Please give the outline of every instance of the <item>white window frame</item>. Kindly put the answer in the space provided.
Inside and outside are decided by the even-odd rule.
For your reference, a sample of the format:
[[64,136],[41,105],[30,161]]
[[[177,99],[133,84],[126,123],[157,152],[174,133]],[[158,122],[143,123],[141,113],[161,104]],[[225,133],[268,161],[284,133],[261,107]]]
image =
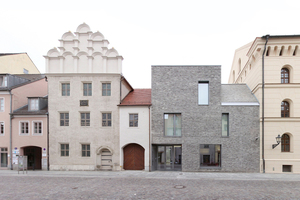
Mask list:
[[[32,135],[42,135],[43,133],[43,121],[32,121]],[[35,123],[41,123],[41,133],[35,133]]]
[[[35,111],[39,110],[39,99],[37,98],[30,98],[29,101],[29,106],[31,111]],[[33,104],[34,106],[31,105]],[[32,103],[34,102],[34,104]]]
[[[30,128],[29,123],[30,125],[29,121],[19,121],[19,135],[29,135],[30,132]],[[28,127],[28,133],[22,133],[22,123],[27,123]]]
[[1,76],[4,77],[2,79],[2,83],[0,83],[1,84],[0,87],[7,87],[7,76],[3,75],[5,76]]
[[[4,136],[5,134],[5,124],[2,120],[0,123],[0,136]],[[3,126],[3,133],[1,130],[1,126]]]
[[0,98],[0,112],[4,112],[5,110],[5,98]]
[[209,81],[199,81],[198,84],[198,105],[209,105]]

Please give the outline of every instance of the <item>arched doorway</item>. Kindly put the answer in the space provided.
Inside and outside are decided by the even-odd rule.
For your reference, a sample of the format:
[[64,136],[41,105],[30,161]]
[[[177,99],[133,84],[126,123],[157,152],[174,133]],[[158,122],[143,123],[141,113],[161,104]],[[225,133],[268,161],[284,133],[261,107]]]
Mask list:
[[124,164],[123,166],[125,170],[142,170],[145,168],[144,163],[144,153],[145,151],[143,147],[137,144],[128,144],[127,146],[123,148],[124,158]]
[[40,169],[42,169],[42,164],[41,166],[42,158],[42,149],[39,147],[33,146],[29,146],[27,147],[23,147],[24,151],[23,151],[25,156],[27,156],[27,165],[29,170]]

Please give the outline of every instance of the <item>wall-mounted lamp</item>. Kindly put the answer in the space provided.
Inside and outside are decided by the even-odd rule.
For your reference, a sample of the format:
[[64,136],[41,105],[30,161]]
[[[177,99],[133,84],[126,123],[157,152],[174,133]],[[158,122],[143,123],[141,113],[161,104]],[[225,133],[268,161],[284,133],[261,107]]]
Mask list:
[[281,140],[281,137],[278,133],[278,137],[277,135],[276,140],[277,144],[273,144],[272,146],[272,150],[273,149],[280,144]]

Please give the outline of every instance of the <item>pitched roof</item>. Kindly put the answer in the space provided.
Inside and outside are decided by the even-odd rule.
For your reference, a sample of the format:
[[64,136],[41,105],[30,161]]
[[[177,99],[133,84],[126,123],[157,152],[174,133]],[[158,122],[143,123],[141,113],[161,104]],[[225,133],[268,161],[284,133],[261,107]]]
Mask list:
[[147,106],[151,105],[151,89],[135,89],[132,91],[124,98],[119,106]]

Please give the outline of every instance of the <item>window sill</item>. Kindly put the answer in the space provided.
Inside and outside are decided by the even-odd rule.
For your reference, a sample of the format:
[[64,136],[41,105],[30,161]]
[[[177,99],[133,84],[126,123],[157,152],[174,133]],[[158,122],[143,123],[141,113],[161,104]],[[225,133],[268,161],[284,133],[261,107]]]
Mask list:
[[44,134],[40,133],[38,134],[32,134],[32,136],[42,136]]
[[21,133],[18,135],[23,136],[29,136],[29,134],[21,134]]
[[168,136],[164,135],[164,137],[173,138],[181,138],[183,136]]

